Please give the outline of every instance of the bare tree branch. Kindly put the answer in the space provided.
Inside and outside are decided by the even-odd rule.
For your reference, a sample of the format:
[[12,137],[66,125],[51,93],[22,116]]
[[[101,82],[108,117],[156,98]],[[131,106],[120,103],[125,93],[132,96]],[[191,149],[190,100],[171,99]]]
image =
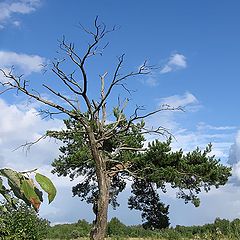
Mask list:
[[144,131],[141,131],[141,134],[151,134],[149,135],[153,134],[166,136],[170,136],[174,138],[173,134],[171,134],[171,132],[167,129],[164,127],[160,126],[156,128],[151,127],[153,128],[148,129],[144,127],[141,129]]
[[60,111],[75,119],[81,118],[81,120],[83,120],[83,116],[76,112],[72,111],[71,111],[60,105],[56,103],[46,99],[40,96],[39,93],[35,94],[27,89],[26,82],[28,81],[20,79],[23,76],[16,76],[12,74],[12,70],[8,73],[2,69],[0,69],[6,79],[9,79],[9,81],[1,83],[1,85],[5,87],[10,90],[15,89],[40,102],[44,104],[59,110]]
[[[58,61],[55,63],[53,63],[53,67],[52,70],[63,82],[70,90],[76,94],[81,94],[82,90],[81,86],[75,81],[73,77],[73,73],[70,74],[70,78],[61,70],[59,66],[60,62]],[[79,90],[75,90],[70,84],[71,84],[77,88]]]
[[59,92],[57,92],[48,86],[44,84],[43,83],[43,87],[45,87],[47,89],[52,93],[58,97],[66,101],[73,109],[77,111],[78,110],[75,106],[71,101],[74,101],[72,100],[71,100],[63,95]]
[[33,145],[39,142],[47,137],[47,135],[45,134],[43,135],[34,141],[30,142],[26,142],[26,143],[21,145],[12,151],[15,151],[21,148],[24,148],[22,149],[26,148],[26,152],[28,152]]
[[56,115],[63,114],[63,112],[59,111],[61,112],[53,112],[48,109],[44,110],[46,109],[40,109],[37,111],[37,115],[40,115],[42,119],[44,119],[50,117],[48,118],[53,119],[53,116]]
[[[101,77],[100,75],[101,83],[101,99],[102,101],[105,97],[105,78],[107,74],[107,72],[105,72]],[[107,115],[106,110],[106,101],[104,101],[102,105],[102,119],[101,124],[103,125],[105,124]]]
[[149,74],[152,66],[147,66],[147,62],[145,61],[141,67],[137,70],[139,71],[133,71],[125,75],[121,76],[120,74],[120,70],[123,64],[125,53],[118,58],[118,63],[115,70],[114,75],[113,73],[113,78],[109,87],[107,91],[106,92],[105,97],[102,99],[97,108],[96,107],[93,113],[97,112],[102,106],[110,94],[114,86],[119,85],[123,86],[126,89],[125,85],[121,82],[131,77],[142,75]]

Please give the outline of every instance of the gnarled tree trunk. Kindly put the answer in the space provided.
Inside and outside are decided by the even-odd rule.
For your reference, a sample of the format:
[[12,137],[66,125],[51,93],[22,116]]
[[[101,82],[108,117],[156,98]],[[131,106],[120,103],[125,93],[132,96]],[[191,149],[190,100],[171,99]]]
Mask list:
[[101,175],[100,179],[98,179],[99,188],[99,192],[97,204],[96,216],[96,220],[94,224],[93,228],[91,232],[90,237],[93,240],[103,240],[105,237],[107,225],[107,217],[109,201],[109,190],[110,180],[108,176],[103,172]]
[[107,219],[109,200],[109,199],[110,177],[108,176],[106,166],[106,161],[102,155],[100,150],[98,149],[94,135],[94,134],[91,128],[88,128],[87,130],[90,142],[90,144],[92,155],[95,161],[96,167],[96,173],[98,185],[99,192],[97,201],[96,212],[96,220],[95,220],[93,228],[90,235],[90,239],[95,240],[103,240],[105,237],[107,225]]

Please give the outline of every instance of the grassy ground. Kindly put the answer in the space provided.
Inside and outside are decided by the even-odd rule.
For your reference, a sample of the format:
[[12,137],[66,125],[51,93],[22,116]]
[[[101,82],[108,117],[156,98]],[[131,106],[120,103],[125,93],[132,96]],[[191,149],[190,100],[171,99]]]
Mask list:
[[[156,240],[156,238],[125,238],[119,237],[116,237],[112,238],[106,238],[106,240],[125,240],[123,239],[132,240]],[[76,240],[89,240],[89,238],[76,238],[78,239],[73,239]],[[64,240],[62,239],[45,239],[48,240]],[[166,240],[162,238],[160,239],[159,237],[159,240]]]
[[[230,237],[232,238],[221,237],[213,238],[211,236],[207,236],[203,238],[199,238],[197,237],[191,239],[194,240],[209,240],[207,239],[212,240],[239,240],[240,238],[234,238]],[[126,240],[124,239],[129,240],[157,240],[157,238],[127,238],[119,237],[116,237],[112,238],[106,238],[106,240]],[[78,238],[76,239],[72,239],[75,240],[89,240],[89,238]],[[181,239],[177,239],[180,240],[192,240],[188,238],[187,239],[183,238]],[[62,239],[45,239],[48,240],[64,240]],[[158,238],[158,240],[166,240],[168,239],[162,238]]]
[[[157,240],[157,238],[128,238],[116,237],[114,238],[106,238],[106,240],[125,240],[123,239],[130,240]],[[215,239],[213,240],[239,240],[239,238],[223,238],[220,237]],[[89,240],[89,238],[78,238],[76,239],[72,239],[75,240]],[[203,239],[199,238],[193,238],[192,240],[203,240]],[[188,239],[183,238],[178,240],[191,240],[191,239],[188,238]],[[64,240],[62,239],[45,239],[48,240]],[[166,239],[162,238],[158,238],[158,240],[168,240]],[[204,239],[205,240],[209,239],[212,240],[214,239],[210,237],[211,238],[204,238]]]

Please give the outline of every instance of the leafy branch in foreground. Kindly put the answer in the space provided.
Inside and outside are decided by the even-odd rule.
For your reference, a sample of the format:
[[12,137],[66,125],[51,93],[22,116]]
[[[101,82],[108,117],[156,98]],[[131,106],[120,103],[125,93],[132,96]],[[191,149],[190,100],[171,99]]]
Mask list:
[[[16,202],[17,204],[18,199],[22,200],[29,206],[33,206],[37,212],[40,206],[43,201],[43,194],[36,184],[33,179],[29,177],[29,174],[34,172],[36,181],[40,186],[42,190],[48,194],[49,203],[52,202],[56,195],[56,189],[50,179],[40,173],[35,173],[36,169],[35,170],[26,172],[18,172],[7,168],[0,169],[0,193],[11,206],[16,207]],[[7,180],[8,186],[4,183],[4,178]]]

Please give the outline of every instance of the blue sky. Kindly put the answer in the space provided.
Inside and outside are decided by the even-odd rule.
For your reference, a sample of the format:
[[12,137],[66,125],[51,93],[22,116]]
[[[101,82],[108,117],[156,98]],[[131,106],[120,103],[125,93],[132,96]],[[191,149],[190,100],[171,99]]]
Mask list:
[[[152,111],[164,103],[185,108],[185,113],[170,112],[157,115],[147,120],[147,124],[152,125],[160,124],[168,128],[177,137],[173,144],[174,150],[181,147],[187,152],[198,146],[202,148],[209,142],[213,142],[213,152],[223,163],[233,165],[233,176],[227,185],[208,194],[202,194],[202,203],[199,209],[175,199],[175,193],[171,190],[161,198],[170,206],[171,224],[201,224],[212,221],[217,217],[232,219],[240,216],[240,131],[238,106],[240,101],[239,94],[239,82],[240,70],[239,65],[240,43],[239,14],[240,2],[236,0],[208,1],[173,0],[127,1],[93,0],[89,1],[25,0],[1,0],[0,5],[0,67],[6,69],[14,65],[17,71],[29,78],[34,86],[39,87],[42,79],[50,78],[49,74],[43,75],[41,65],[51,62],[58,54],[58,41],[64,34],[68,40],[74,42],[81,51],[86,47],[87,39],[79,27],[79,23],[91,28],[96,15],[109,27],[116,25],[118,29],[106,38],[110,43],[102,58],[98,57],[89,67],[89,75],[92,80],[89,94],[93,95],[97,93],[95,79],[106,71],[111,72],[116,63],[116,56],[126,53],[126,60],[124,66],[127,71],[137,68],[145,60],[160,67],[144,79],[133,79],[128,83],[128,87],[137,91],[133,93],[130,107],[137,103]],[[49,175],[56,183],[59,193],[55,202],[49,206],[44,205],[40,212],[41,216],[48,218],[53,222],[71,222],[81,218],[91,221],[92,215],[89,208],[71,195],[72,182],[49,174],[51,161],[58,155],[58,146],[54,141],[46,140],[33,147],[27,156],[23,151],[12,152],[16,147],[41,135],[48,129],[62,128],[61,119],[50,120],[46,119],[42,120],[35,113],[39,105],[35,103],[26,104],[26,98],[9,93],[0,96],[0,166],[13,167],[20,170],[38,167],[40,171]],[[126,210],[126,192],[120,196],[121,208],[114,212],[110,210],[110,217],[117,216],[127,224],[141,223],[140,213]]]

